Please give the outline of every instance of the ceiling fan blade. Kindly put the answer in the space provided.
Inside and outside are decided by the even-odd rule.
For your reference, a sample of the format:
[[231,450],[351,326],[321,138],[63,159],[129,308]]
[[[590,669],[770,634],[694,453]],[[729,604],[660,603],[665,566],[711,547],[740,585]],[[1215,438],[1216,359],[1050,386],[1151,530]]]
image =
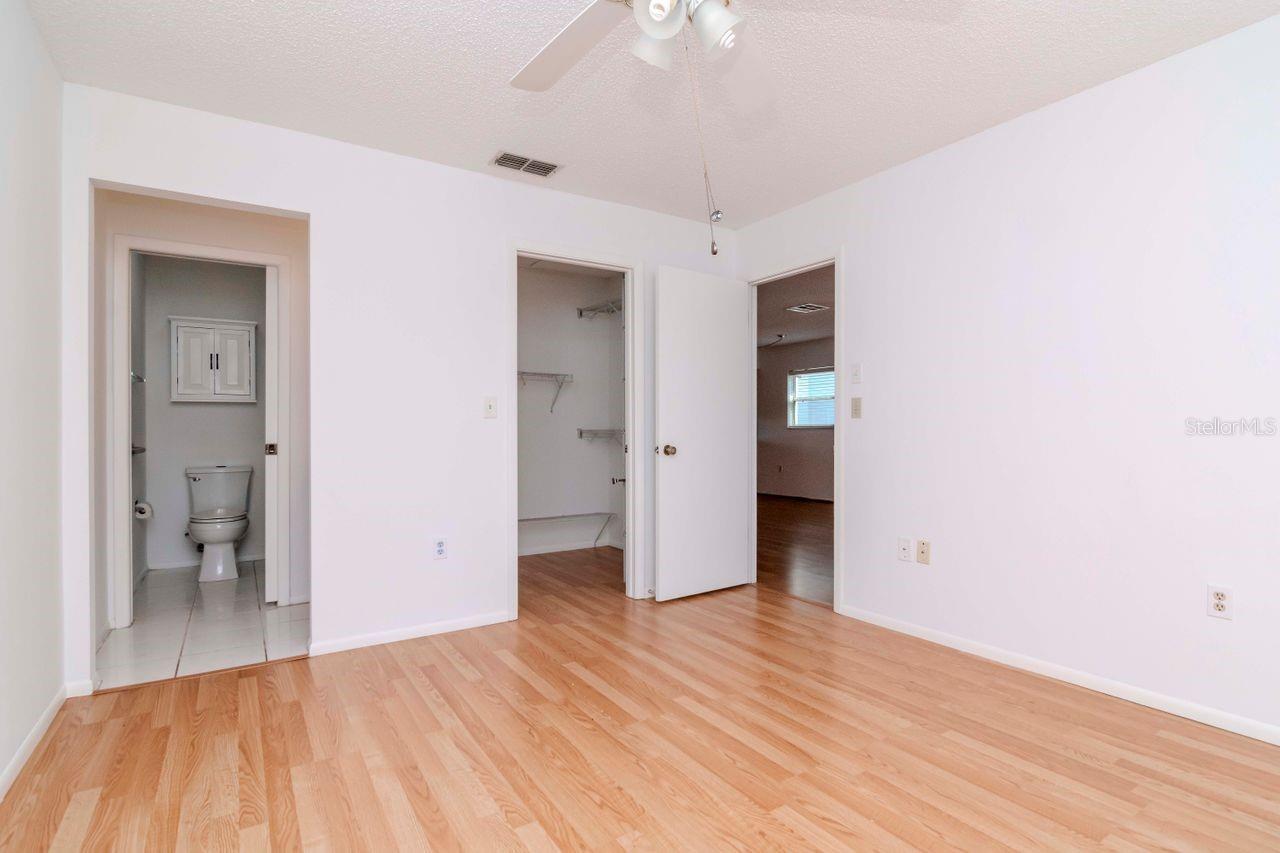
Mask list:
[[631,15],[630,7],[617,0],[594,0],[553,39],[510,81],[513,87],[530,91],[546,91],[558,81],[623,20]]

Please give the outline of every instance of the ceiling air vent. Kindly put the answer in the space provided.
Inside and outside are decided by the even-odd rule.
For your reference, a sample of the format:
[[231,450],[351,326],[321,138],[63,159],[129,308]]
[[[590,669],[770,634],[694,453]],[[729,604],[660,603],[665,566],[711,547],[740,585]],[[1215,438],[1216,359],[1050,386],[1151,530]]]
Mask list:
[[521,171],[543,177],[549,176],[558,169],[558,165],[536,160],[530,160]]
[[558,169],[558,165],[525,157],[507,152],[502,152],[493,161],[494,165],[543,177],[548,177]]
[[784,310],[802,314],[809,314],[823,311],[830,310],[830,307],[813,303],[805,303],[788,307]]

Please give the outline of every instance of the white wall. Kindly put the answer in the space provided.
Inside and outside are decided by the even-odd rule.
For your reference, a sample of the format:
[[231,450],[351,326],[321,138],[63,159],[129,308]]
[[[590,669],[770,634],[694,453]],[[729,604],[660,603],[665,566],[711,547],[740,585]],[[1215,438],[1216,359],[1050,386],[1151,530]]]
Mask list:
[[[506,181],[326,139],[70,84],[64,90],[63,292],[64,558],[69,678],[89,677],[88,511],[91,446],[89,387],[90,180],[103,181],[310,215],[311,260],[312,648],[322,651],[510,617],[510,578],[516,552],[515,441],[507,426],[516,409],[515,251],[518,244],[615,257],[640,265],[638,321],[651,328],[650,277],[661,263],[725,274],[734,270],[734,235],[725,233],[718,258],[709,256],[703,224]],[[450,539],[450,559],[431,561],[426,544],[435,535]],[[499,419],[483,420],[483,396],[500,397]],[[653,445],[651,423],[641,445]]]
[[0,395],[5,413],[0,418],[0,560],[0,798],[4,794],[60,704],[63,686],[57,459],[59,455],[59,248],[58,215],[60,91],[58,78],[22,0],[0,0]]
[[236,551],[239,560],[263,560],[265,553],[265,478],[263,462],[265,394],[265,359],[256,358],[257,401],[252,403],[201,403],[172,401],[170,316],[180,316],[257,322],[255,348],[260,357],[271,330],[266,327],[266,273],[264,268],[143,255],[145,290],[147,465],[146,496],[156,513],[148,523],[148,568],[165,569],[200,564],[200,555],[194,542],[186,535],[190,506],[185,469],[198,465],[250,465],[255,469],[250,481],[249,529]]
[[788,429],[788,377],[790,371],[834,365],[834,339],[827,338],[757,349],[757,493],[833,501],[834,477],[833,429]]
[[[743,272],[753,279],[842,251],[842,364],[863,363],[864,420],[844,421],[842,608],[1041,669],[1269,738],[1280,739],[1280,570],[1280,437],[1188,437],[1185,418],[1280,416],[1280,18],[1272,18],[829,195],[740,232]],[[1206,617],[1206,584],[1232,586],[1237,598],[1234,622]],[[932,567],[897,562],[893,556],[899,535],[932,540]]]
[[[91,193],[94,234],[93,294],[106,292],[113,235],[127,234],[201,245],[219,246],[288,257],[291,279],[290,359],[291,363],[290,414],[288,438],[293,448],[290,476],[290,568],[291,594],[295,601],[307,601],[310,594],[310,430],[308,222],[296,216],[277,216],[102,189]],[[95,330],[94,346],[106,360],[106,299],[96,300],[92,323]],[[93,561],[99,580],[95,585],[101,611],[105,614],[105,554]],[[73,493],[64,494],[64,514],[78,506]],[[106,498],[94,507],[105,532]],[[72,377],[64,377],[64,382],[84,384],[87,376],[83,370]],[[63,453],[76,453],[85,449],[77,442],[66,442]],[[162,354],[150,346],[148,355],[168,356],[167,337]],[[106,407],[105,395],[95,395],[95,405]],[[105,448],[97,448],[92,457],[105,459]],[[66,529],[63,536],[77,537],[76,530]],[[75,631],[74,621],[68,616],[69,631]],[[260,455],[255,460],[255,468],[262,468]],[[78,356],[69,357],[69,362],[76,365]],[[69,467],[67,477],[77,472]]]
[[[617,514],[600,537],[600,545],[624,546],[626,487],[610,483],[612,477],[625,477],[625,457],[621,443],[610,439],[588,441],[577,438],[577,428],[604,429],[625,427],[623,313],[579,319],[576,309],[623,297],[623,275],[605,279],[561,272],[521,269],[518,278],[518,365],[521,370],[573,374],[573,382],[565,386],[552,413],[550,403],[555,394],[555,384],[534,381],[518,388],[519,445],[519,517],[530,518],[605,511]],[[520,554],[545,553],[591,546],[605,519],[590,518],[520,524],[519,547]]]

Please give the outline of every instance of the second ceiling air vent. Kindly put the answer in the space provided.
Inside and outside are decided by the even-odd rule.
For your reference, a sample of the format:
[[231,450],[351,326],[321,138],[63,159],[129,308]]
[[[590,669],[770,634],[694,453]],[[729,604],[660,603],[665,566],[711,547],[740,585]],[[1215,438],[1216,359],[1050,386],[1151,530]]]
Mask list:
[[543,177],[548,177],[558,169],[559,165],[533,159],[508,152],[502,152],[493,161],[494,165]]

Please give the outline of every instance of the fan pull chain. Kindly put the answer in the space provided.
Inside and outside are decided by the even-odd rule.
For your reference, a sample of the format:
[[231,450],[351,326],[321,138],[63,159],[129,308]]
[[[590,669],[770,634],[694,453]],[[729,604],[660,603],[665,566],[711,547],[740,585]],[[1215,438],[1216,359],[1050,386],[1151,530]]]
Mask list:
[[709,167],[701,118],[701,109],[698,85],[689,48],[687,30],[682,29],[681,33],[690,79],[694,115],[703,172],[705,201],[711,240],[711,255],[718,255],[718,246],[715,235],[715,224],[723,219],[723,214],[716,204],[709,171]]

